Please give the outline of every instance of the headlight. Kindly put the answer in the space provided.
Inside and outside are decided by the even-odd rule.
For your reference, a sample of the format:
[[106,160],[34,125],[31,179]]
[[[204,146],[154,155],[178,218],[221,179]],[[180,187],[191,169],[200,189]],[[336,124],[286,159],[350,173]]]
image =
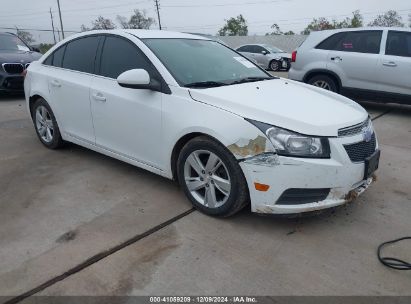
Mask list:
[[318,137],[313,137],[300,134],[284,129],[267,124],[247,119],[251,123],[262,131],[272,143],[275,149],[277,154],[285,156],[315,158],[330,158],[330,148],[328,138]]

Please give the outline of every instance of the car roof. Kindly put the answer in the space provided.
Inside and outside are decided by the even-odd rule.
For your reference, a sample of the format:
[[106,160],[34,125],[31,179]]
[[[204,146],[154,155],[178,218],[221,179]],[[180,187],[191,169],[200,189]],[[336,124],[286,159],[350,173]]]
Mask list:
[[317,31],[311,32],[314,33],[336,33],[340,32],[359,31],[380,31],[384,30],[401,31],[406,31],[411,32],[411,28],[401,27],[359,27],[357,28],[351,28],[333,29],[329,30]]
[[156,38],[187,39],[208,40],[212,40],[208,38],[203,36],[184,33],[178,32],[159,30],[153,30],[131,29],[117,29],[115,30],[94,30],[88,31],[73,35],[73,37],[80,37],[85,35],[96,34],[122,34],[126,33],[131,34],[141,39]]

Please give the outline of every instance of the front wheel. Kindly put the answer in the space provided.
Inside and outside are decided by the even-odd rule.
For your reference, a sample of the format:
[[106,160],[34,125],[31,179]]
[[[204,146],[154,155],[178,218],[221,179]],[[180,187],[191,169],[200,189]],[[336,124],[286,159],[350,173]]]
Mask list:
[[183,148],[178,159],[178,180],[186,195],[190,200],[194,207],[206,214],[210,215],[227,217],[234,214],[242,209],[249,201],[248,187],[242,171],[237,161],[231,153],[224,147],[210,138],[201,136],[194,139],[187,143]]

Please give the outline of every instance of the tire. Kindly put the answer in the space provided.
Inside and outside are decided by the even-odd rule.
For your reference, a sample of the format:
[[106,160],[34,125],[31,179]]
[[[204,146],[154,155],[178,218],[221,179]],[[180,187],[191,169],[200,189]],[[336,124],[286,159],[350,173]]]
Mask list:
[[272,60],[269,65],[270,70],[273,71],[279,71],[281,68],[281,62],[277,60]]
[[287,73],[290,69],[291,67],[291,65],[290,61],[287,61],[287,65],[285,70],[286,70]]
[[64,146],[64,142],[61,136],[58,125],[53,112],[48,104],[44,99],[40,98],[41,99],[36,100],[32,108],[32,118],[37,136],[44,146],[50,149],[56,149],[60,148]]
[[334,92],[338,92],[338,86],[334,79],[326,75],[318,75],[309,79],[307,83],[311,85],[315,86]]
[[[210,138],[205,136],[200,136],[189,141],[182,149],[178,158],[177,163],[178,180],[186,195],[195,208],[208,215],[224,217],[230,216],[236,213],[246,206],[249,202],[249,196],[248,187],[243,172],[234,156],[223,146]],[[195,166],[191,166],[194,162]]]

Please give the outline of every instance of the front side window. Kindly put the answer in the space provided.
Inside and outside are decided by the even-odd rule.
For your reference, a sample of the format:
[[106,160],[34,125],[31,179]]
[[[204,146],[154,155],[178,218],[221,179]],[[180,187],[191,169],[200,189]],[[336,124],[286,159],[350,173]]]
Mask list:
[[[91,37],[80,38],[69,42],[66,47],[62,64],[62,67],[71,70],[89,73],[93,73],[94,71],[95,58],[100,37],[96,36],[89,36]],[[54,66],[54,59],[53,64]]]
[[386,49],[386,55],[389,55],[405,57],[411,57],[411,33],[409,32],[393,31],[389,31],[387,40]]
[[188,86],[196,83],[205,82],[217,82],[223,84],[230,84],[241,79],[270,78],[270,76],[259,68],[254,64],[230,49],[214,41],[206,40],[184,39],[143,39],[146,44],[162,62],[181,86]]
[[144,69],[150,72],[151,68],[151,64],[148,60],[136,46],[130,42],[124,39],[116,37],[107,37],[105,40],[101,57],[100,71],[99,74],[103,76],[115,79],[122,73],[128,70],[135,69]]
[[337,51],[350,52],[364,53],[377,54],[380,52],[380,47],[382,36],[382,31],[350,31],[336,34],[330,37],[318,45],[317,49],[333,50]]
[[250,52],[250,47],[248,46],[243,46],[238,49],[236,50],[239,52]]
[[24,52],[30,51],[30,49],[21,39],[16,36],[9,34],[0,34],[0,50],[15,51],[26,51]]

